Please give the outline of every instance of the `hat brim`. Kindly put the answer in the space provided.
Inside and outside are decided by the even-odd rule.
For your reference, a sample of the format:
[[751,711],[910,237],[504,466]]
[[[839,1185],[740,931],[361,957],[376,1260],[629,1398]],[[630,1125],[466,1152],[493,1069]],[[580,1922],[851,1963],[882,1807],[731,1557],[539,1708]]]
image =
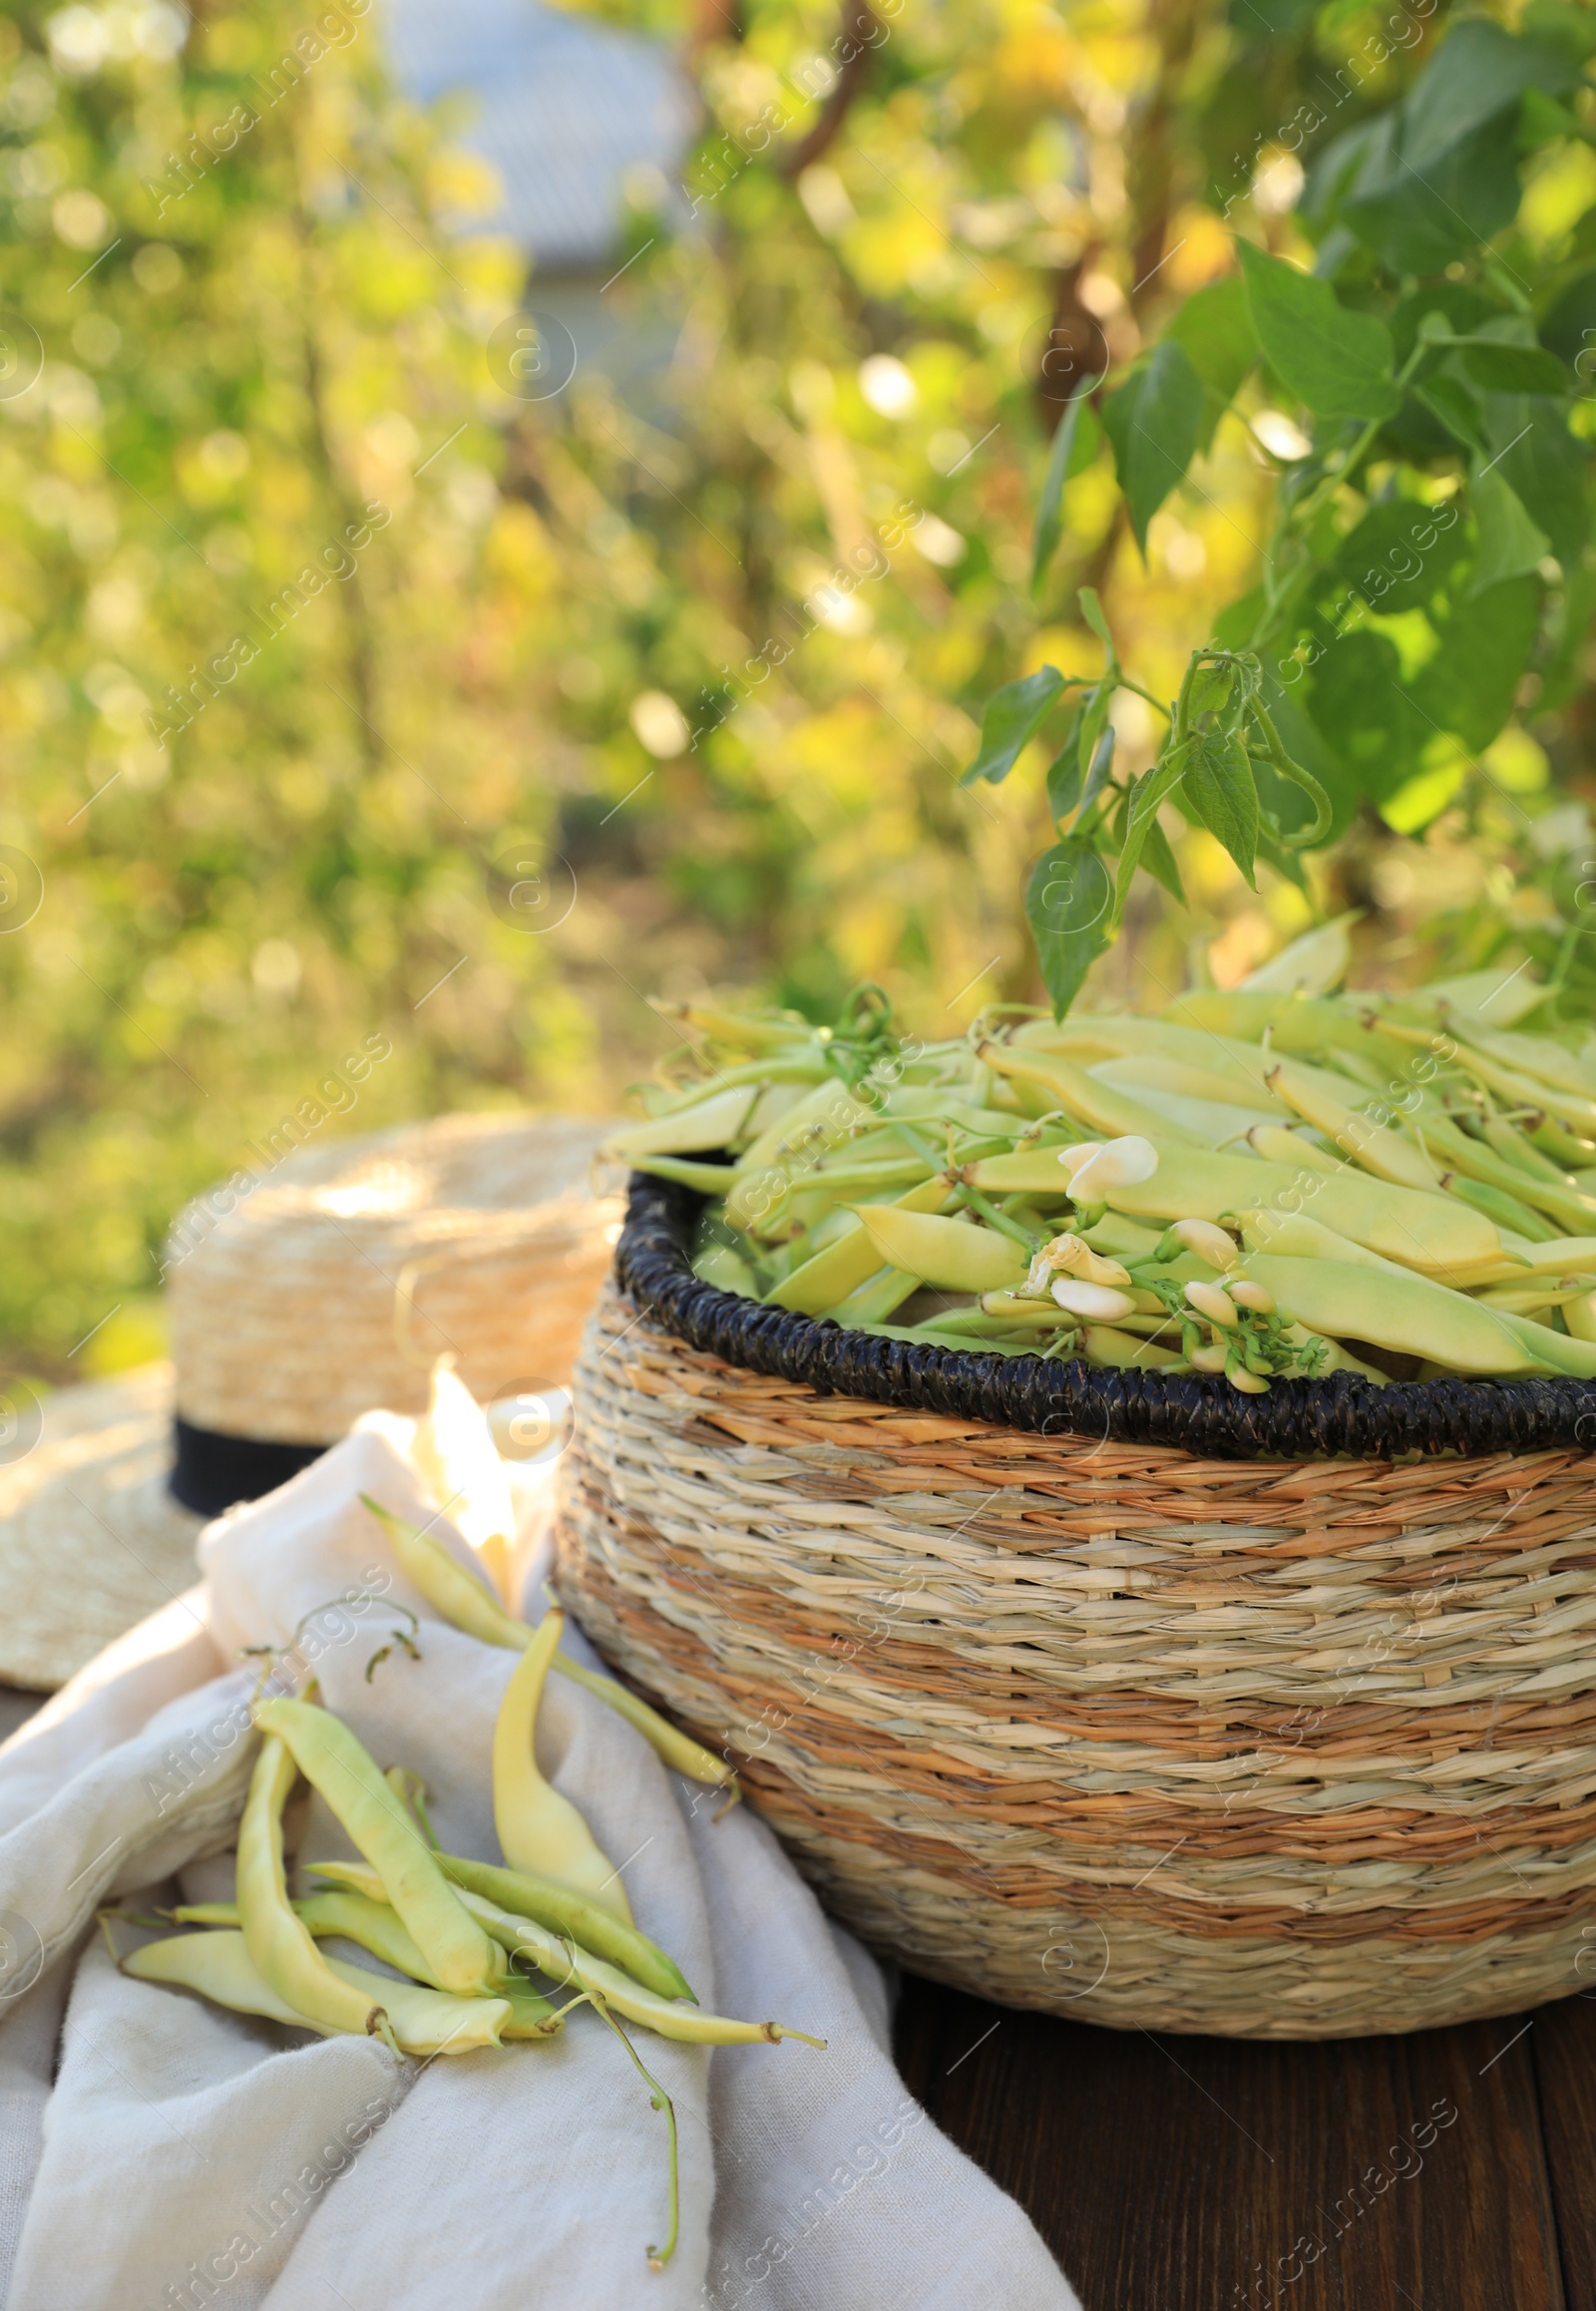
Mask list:
[[42,1398],[31,1441],[25,1424],[0,1477],[0,1681],[43,1692],[57,1689],[124,1631],[195,1584],[197,1541],[205,1519],[179,1504],[168,1487],[172,1467],[173,1372],[169,1364],[158,1364],[103,1382],[63,1389]]

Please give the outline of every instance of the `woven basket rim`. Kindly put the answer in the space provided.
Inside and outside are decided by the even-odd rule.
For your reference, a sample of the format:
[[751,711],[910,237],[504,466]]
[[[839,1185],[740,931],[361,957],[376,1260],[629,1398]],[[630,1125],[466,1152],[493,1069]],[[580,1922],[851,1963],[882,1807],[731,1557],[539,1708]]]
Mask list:
[[1036,1433],[1166,1445],[1209,1458],[1298,1460],[1340,1456],[1395,1459],[1419,1454],[1522,1454],[1554,1449],[1596,1450],[1596,1380],[1528,1378],[1373,1383],[1347,1370],[1316,1380],[1275,1381],[1266,1396],[1243,1395],[1218,1375],[1105,1370],[1080,1361],[956,1350],[892,1340],[755,1302],[703,1282],[692,1273],[689,1250],[693,1226],[706,1198],[678,1184],[634,1171],[615,1259],[616,1280],[636,1306],[671,1335],[725,1362],[834,1393]]

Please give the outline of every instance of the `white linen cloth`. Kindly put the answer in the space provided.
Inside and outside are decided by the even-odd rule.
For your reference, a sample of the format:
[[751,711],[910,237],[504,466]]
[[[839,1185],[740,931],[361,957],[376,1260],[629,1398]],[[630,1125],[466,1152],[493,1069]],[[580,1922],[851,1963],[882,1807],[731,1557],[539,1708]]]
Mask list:
[[[345,1591],[367,1593],[366,1606],[318,1615],[302,1644],[325,1696],[378,1757],[422,1774],[445,1847],[495,1859],[490,1787],[491,1729],[514,1659],[435,1620],[402,1579],[360,1491],[423,1523],[432,1515],[405,1455],[410,1423],[378,1414],[279,1491],[208,1526],[199,1545],[203,1582],[109,1648],[0,1749],[0,2293],[11,2311],[1080,2311],[1026,2216],[935,2128],[892,2068],[882,1971],[817,1905],[758,1818],[668,1774],[632,1729],[565,1679],[550,1679],[538,1732],[539,1759],[620,1865],[639,1924],[678,1959],[705,2009],[794,2025],[828,2039],[823,2054],[797,2042],[697,2051],[636,2032],[638,2050],[675,2101],[680,2132],[681,2240],[662,2275],[644,2263],[665,2222],[666,2132],[621,2045],[590,2011],[577,2011],[558,2040],[416,2063],[375,2042],[282,2030],[119,1973],[94,1923],[100,1904],[229,1897],[230,1849],[256,1743],[247,1720],[256,1667],[236,1663],[243,1644],[288,1644],[301,1618]],[[400,1619],[395,1602],[422,1616],[420,1663],[398,1649],[365,1680],[366,1661]],[[315,1800],[298,1851],[310,1860],[351,1850]]]

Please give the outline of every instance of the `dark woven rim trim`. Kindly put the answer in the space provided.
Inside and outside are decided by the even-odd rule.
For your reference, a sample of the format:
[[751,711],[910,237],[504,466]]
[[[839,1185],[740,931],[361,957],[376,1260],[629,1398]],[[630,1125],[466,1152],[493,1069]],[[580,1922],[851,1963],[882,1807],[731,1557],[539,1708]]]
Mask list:
[[1560,1446],[1596,1450],[1596,1382],[1573,1379],[1443,1380],[1376,1386],[1355,1373],[1339,1372],[1323,1380],[1276,1381],[1265,1396],[1244,1396],[1221,1377],[1104,1370],[1082,1363],[909,1345],[761,1305],[697,1280],[688,1261],[693,1228],[704,1198],[675,1184],[634,1172],[616,1259],[617,1279],[633,1302],[677,1338],[732,1364],[833,1392],[1045,1434],[1074,1434],[1175,1446],[1208,1458],[1523,1453]]

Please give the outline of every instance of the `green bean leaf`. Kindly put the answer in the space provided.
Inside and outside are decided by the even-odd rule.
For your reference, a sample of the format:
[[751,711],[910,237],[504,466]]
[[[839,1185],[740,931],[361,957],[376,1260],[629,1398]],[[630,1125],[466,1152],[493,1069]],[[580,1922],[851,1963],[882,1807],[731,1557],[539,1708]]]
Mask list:
[[1110,667],[1116,666],[1118,662],[1116,649],[1110,628],[1096,592],[1092,587],[1080,587],[1077,597],[1083,619],[1094,634],[1103,642]]
[[1113,446],[1117,475],[1137,545],[1145,561],[1147,527],[1154,513],[1183,479],[1197,446],[1204,401],[1204,387],[1183,346],[1166,337],[1103,404],[1102,423]]
[[1494,467],[1513,490],[1531,520],[1547,535],[1553,552],[1568,570],[1578,567],[1587,528],[1585,461],[1582,449],[1569,432],[1564,405],[1543,396],[1492,394],[1485,404],[1485,428]]
[[1067,838],[1054,845],[1036,861],[1027,884],[1025,903],[1043,980],[1056,1018],[1062,1019],[1094,960],[1109,946],[1109,919],[1114,897],[1113,883],[1100,856],[1088,845]]
[[1140,861],[1160,805],[1180,781],[1198,740],[1188,739],[1170,747],[1166,755],[1128,788],[1121,809],[1123,834],[1116,876],[1111,930],[1118,930],[1137,866]]
[[1523,346],[1482,338],[1466,343],[1462,349],[1462,364],[1472,383],[1484,391],[1534,395],[1567,395],[1570,385],[1568,373],[1556,355],[1539,347]]
[[1116,735],[1110,724],[1097,740],[1083,782],[1081,776],[1080,755],[1086,734],[1084,726],[1072,734],[1071,742],[1047,769],[1047,787],[1049,809],[1055,821],[1060,822],[1074,811],[1087,809],[1105,785],[1111,771]]
[[1236,863],[1251,888],[1256,890],[1255,863],[1259,832],[1259,804],[1253,773],[1244,745],[1233,733],[1215,733],[1200,736],[1195,742],[1181,779],[1179,798],[1182,809],[1215,836]]
[[1036,732],[1064,686],[1064,677],[1049,663],[1032,674],[1002,686],[989,701],[983,718],[981,746],[976,758],[959,783],[968,787],[980,778],[996,785],[1007,776],[1020,752]]
[[1396,414],[1401,398],[1392,380],[1394,346],[1390,331],[1379,318],[1344,307],[1330,284],[1240,239],[1235,244],[1246,284],[1251,318],[1267,361],[1289,390],[1319,417],[1383,420]]
[[1468,449],[1483,455],[1483,419],[1480,402],[1459,380],[1440,374],[1416,386],[1416,396],[1454,439]]
[[1143,843],[1141,865],[1180,905],[1186,905],[1186,897],[1175,856],[1160,824],[1155,818],[1147,828]]
[[1479,543],[1469,594],[1478,596],[1495,583],[1532,573],[1549,551],[1549,540],[1529,516],[1500,470],[1477,470],[1469,485],[1469,504],[1474,515]]
[[1229,701],[1235,685],[1236,669],[1233,663],[1202,663],[1193,669],[1188,688],[1187,703],[1188,720],[1194,720],[1204,712],[1222,713]]

